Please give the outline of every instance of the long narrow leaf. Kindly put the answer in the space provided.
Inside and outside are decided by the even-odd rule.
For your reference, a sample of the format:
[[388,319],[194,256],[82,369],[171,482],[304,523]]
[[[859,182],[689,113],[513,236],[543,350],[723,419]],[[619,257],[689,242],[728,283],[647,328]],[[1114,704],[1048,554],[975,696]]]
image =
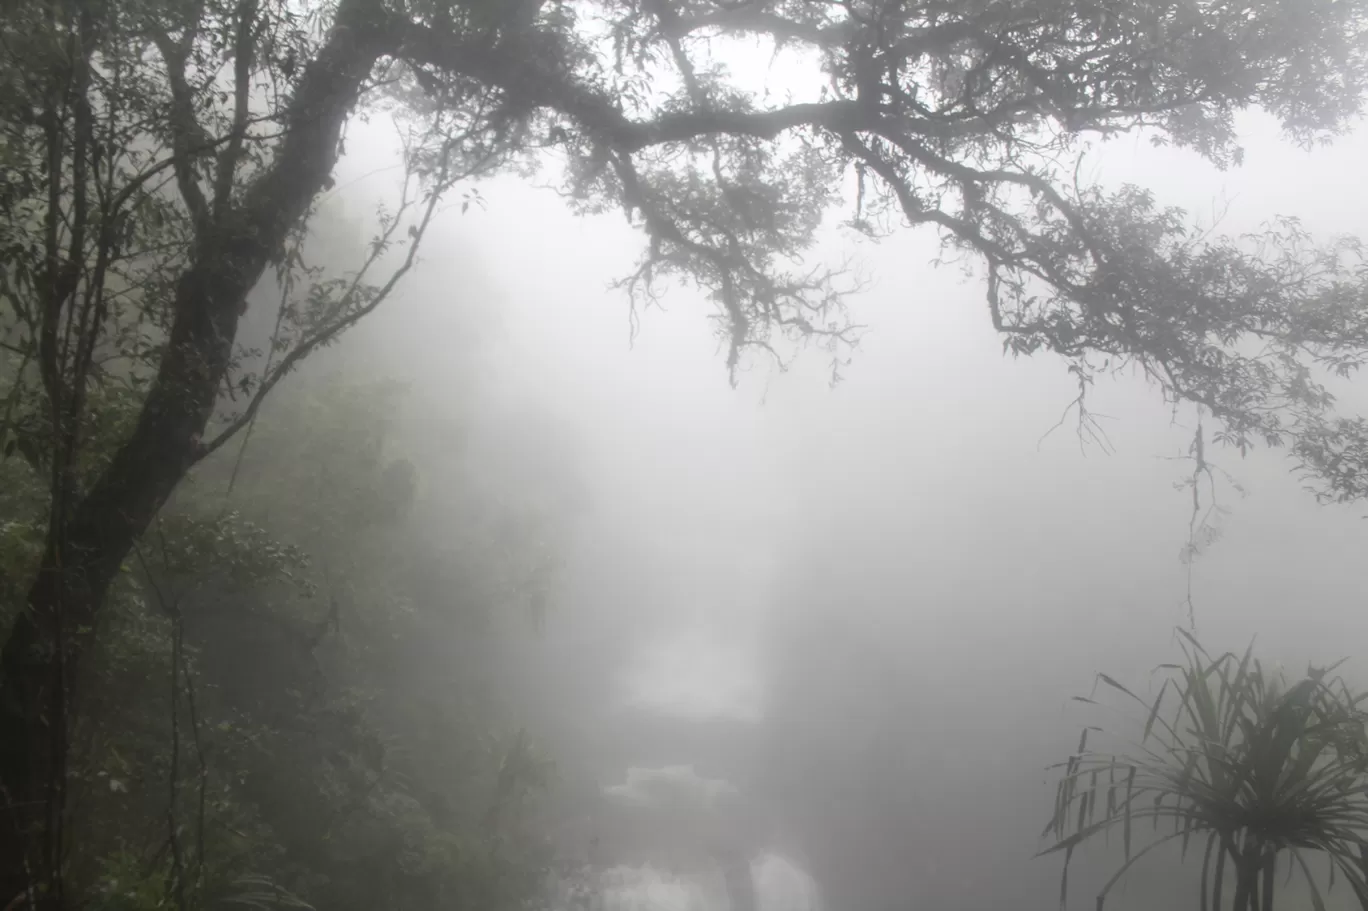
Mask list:
[[1135,780],[1138,768],[1131,764],[1127,779],[1127,792],[1125,804],[1125,814],[1123,835],[1124,841],[1125,858],[1129,860],[1131,856],[1132,838],[1132,811]]
[[1292,858],[1300,867],[1309,886],[1314,911],[1325,911],[1324,899],[1317,883],[1301,851],[1293,847],[1290,852]]
[[1148,740],[1152,732],[1155,721],[1158,717],[1162,701],[1167,691],[1170,682],[1166,680],[1162,685],[1151,708],[1145,724],[1141,740],[1142,743]]
[[1132,866],[1152,850],[1174,839],[1178,835],[1168,835],[1147,845],[1132,858],[1124,862],[1121,866],[1107,882],[1099,893],[1097,899],[1097,910],[1101,911],[1106,897],[1115,886]]
[[1211,861],[1213,850],[1217,843],[1220,834],[1213,830],[1208,836],[1203,858],[1200,883],[1200,900],[1199,911],[1207,911],[1208,905],[1208,884]]

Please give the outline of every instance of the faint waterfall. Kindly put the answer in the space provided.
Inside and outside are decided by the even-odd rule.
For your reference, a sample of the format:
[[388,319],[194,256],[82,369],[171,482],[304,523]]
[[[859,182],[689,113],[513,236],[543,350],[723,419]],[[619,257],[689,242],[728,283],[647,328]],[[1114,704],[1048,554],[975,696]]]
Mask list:
[[[721,871],[683,875],[674,874],[649,866],[611,868],[600,873],[597,903],[591,903],[592,911],[732,911]],[[821,903],[816,883],[803,869],[781,855],[767,854],[753,860],[751,867],[757,901],[756,911],[821,911]]]

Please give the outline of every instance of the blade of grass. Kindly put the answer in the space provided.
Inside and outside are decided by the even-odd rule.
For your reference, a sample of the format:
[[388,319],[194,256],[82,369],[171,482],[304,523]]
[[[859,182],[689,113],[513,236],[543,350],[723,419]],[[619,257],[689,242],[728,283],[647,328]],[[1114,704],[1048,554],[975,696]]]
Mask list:
[[1151,708],[1144,727],[1141,742],[1142,744],[1149,739],[1155,722],[1158,717],[1162,701],[1167,691],[1170,681],[1165,680]]

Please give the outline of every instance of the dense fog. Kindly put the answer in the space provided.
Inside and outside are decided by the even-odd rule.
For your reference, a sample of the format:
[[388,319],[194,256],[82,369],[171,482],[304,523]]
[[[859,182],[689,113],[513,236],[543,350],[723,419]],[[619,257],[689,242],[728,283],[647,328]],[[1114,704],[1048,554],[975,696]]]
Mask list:
[[[1075,380],[1051,357],[1005,358],[982,303],[981,275],[935,260],[934,233],[902,231],[875,245],[832,228],[823,253],[851,256],[875,280],[854,302],[863,342],[835,386],[823,352],[802,352],[785,371],[758,357],[731,389],[701,301],[686,289],[672,290],[663,309],[642,311],[633,337],[626,298],[607,284],[627,271],[641,241],[615,216],[572,217],[553,193],[507,179],[482,187],[484,204],[443,216],[403,294],[333,356],[374,358],[375,368],[413,383],[412,434],[440,418],[452,396],[493,412],[511,407],[553,414],[564,448],[530,455],[572,474],[580,497],[541,632],[519,646],[514,682],[528,725],[546,739],[585,827],[575,833],[626,866],[653,865],[616,888],[653,908],[715,907],[689,862],[678,816],[648,814],[625,839],[608,835],[635,790],[670,794],[693,788],[744,808],[726,824],[756,860],[763,909],[816,907],[818,891],[837,897],[836,909],[1055,907],[1060,858],[1033,858],[1054,797],[1046,767],[1065,758],[1089,715],[1070,696],[1089,694],[1102,670],[1145,693],[1155,665],[1175,658],[1175,628],[1190,621],[1209,648],[1240,651],[1257,636],[1261,655],[1291,667],[1349,656],[1365,635],[1362,509],[1317,505],[1277,451],[1216,451],[1219,537],[1186,561],[1192,511],[1189,452],[1196,411],[1168,406],[1140,376],[1101,381],[1087,399],[1101,434],[1079,431]],[[1367,197],[1352,178],[1364,149],[1361,139],[1307,152],[1284,143],[1268,120],[1247,116],[1245,165],[1223,173],[1184,154],[1130,139],[1099,147],[1084,160],[1101,181],[1137,182],[1231,234],[1293,211],[1316,233],[1360,230]],[[354,217],[385,187],[385,127],[376,125],[345,163],[341,195]],[[1179,900],[1191,886],[1161,854],[1143,865],[1116,901],[1138,908]],[[449,353],[452,339],[479,338],[478,369]],[[771,855],[793,865],[792,884],[763,864]],[[1100,872],[1073,872],[1082,896]]]
[[[1368,424],[1336,419],[1368,414],[1368,273],[1361,248],[1296,246],[1368,232],[1367,135],[1352,132],[1368,90],[1368,10],[1362,0],[1253,3],[702,0],[482,0],[89,4],[61,1],[0,16],[0,911],[1045,911],[1056,908],[1271,910],[1286,907],[1368,909],[1368,629]],[[627,292],[647,272],[666,290],[657,302]],[[1244,150],[1226,169],[1228,124]]]

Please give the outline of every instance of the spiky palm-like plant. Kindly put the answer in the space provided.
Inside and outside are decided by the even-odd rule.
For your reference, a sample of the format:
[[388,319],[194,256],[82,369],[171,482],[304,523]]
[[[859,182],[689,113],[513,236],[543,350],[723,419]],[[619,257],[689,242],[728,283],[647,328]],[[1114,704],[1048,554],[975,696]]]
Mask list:
[[[1315,911],[1324,911],[1322,883],[1312,872],[1308,856],[1319,853],[1328,859],[1329,887],[1341,876],[1368,910],[1368,800],[1364,702],[1368,694],[1352,691],[1342,678],[1329,676],[1336,666],[1309,669],[1304,678],[1289,685],[1280,673],[1269,673],[1251,652],[1211,657],[1191,634],[1179,629],[1185,663],[1161,665],[1166,678],[1152,704],[1146,702],[1113,678],[1099,673],[1098,682],[1145,711],[1140,739],[1115,754],[1088,748],[1089,735],[1105,733],[1101,727],[1085,727],[1076,752],[1055,768],[1061,772],[1053,816],[1043,835],[1053,840],[1040,854],[1064,853],[1060,904],[1066,901],[1069,863],[1077,846],[1120,829],[1126,858],[1096,898],[1099,911],[1109,893],[1139,859],[1165,843],[1181,842],[1185,858],[1190,842],[1202,846],[1201,911],[1273,911],[1278,866],[1306,877]],[[1133,843],[1139,822],[1147,822],[1143,846]]]

